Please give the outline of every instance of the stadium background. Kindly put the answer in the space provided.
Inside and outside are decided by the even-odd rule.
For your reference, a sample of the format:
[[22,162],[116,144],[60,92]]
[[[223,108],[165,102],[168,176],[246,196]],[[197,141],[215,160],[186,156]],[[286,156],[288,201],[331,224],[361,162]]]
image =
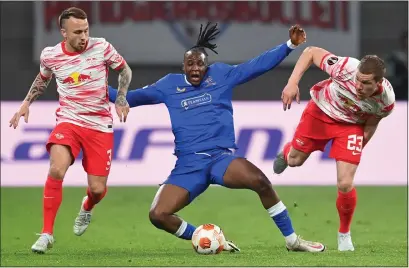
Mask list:
[[[47,155],[43,146],[54,124],[54,111],[58,104],[54,80],[45,94],[31,106],[29,124],[22,123],[16,131],[8,128],[8,122],[27,92],[38,71],[38,58],[43,47],[59,43],[60,38],[56,23],[57,17],[64,8],[74,5],[81,7],[89,14],[91,36],[106,37],[125,58],[134,72],[130,89],[138,88],[154,82],[169,72],[179,72],[186,43],[196,37],[198,27],[212,16],[216,18],[228,17],[221,25],[223,31],[218,41],[219,55],[210,54],[210,60],[220,60],[233,64],[252,57],[288,39],[288,27],[299,22],[307,31],[308,45],[321,46],[338,55],[360,57],[366,54],[377,54],[388,61],[388,77],[393,84],[398,101],[395,112],[381,123],[379,130],[365,150],[356,178],[357,185],[395,186],[382,188],[393,201],[390,219],[403,218],[396,229],[405,234],[402,246],[407,244],[407,127],[407,32],[408,2],[279,2],[243,2],[229,11],[227,3],[215,2],[196,4],[161,2],[152,3],[140,2],[113,3],[108,2],[1,2],[1,116],[2,262],[11,265],[33,264],[28,255],[21,259],[12,257],[11,250],[22,251],[30,246],[32,233],[40,227],[41,189],[27,186],[43,186],[48,167]],[[260,167],[275,185],[309,186],[332,185],[328,188],[302,187],[278,188],[291,205],[295,195],[300,200],[328,193],[328,211],[334,211],[335,163],[328,158],[328,149],[323,153],[315,153],[302,168],[293,169],[276,178],[272,173],[272,160],[285,141],[290,140],[309,95],[309,88],[316,82],[326,78],[326,74],[316,68],[311,68],[303,77],[300,86],[303,103],[284,113],[280,103],[280,96],[296,60],[306,45],[304,45],[274,70],[236,89],[233,94],[237,137],[240,148],[238,152]],[[114,161],[109,182],[110,186],[135,186],[139,188],[118,188],[111,191],[111,196],[117,194],[131,198],[137,196],[145,215],[157,185],[166,178],[174,164],[172,137],[169,127],[169,119],[165,107],[160,105],[132,109],[127,124],[116,124]],[[14,213],[4,205],[26,200],[37,214],[31,217],[35,228],[25,226],[28,244],[12,243],[12,247],[3,246],[13,238],[12,230],[21,220],[11,220],[9,214],[19,218],[16,207]],[[68,205],[61,210],[71,210],[66,222],[56,229],[69,227],[84,190],[72,187],[64,197]],[[82,170],[81,161],[77,161],[67,174],[65,186],[86,186],[85,175]],[[225,195],[212,188],[210,193],[197,201],[197,207],[204,208],[213,198],[227,202]],[[372,205],[368,210],[374,210],[378,188],[363,188],[363,195]],[[179,15],[165,21],[157,11],[158,6]],[[373,265],[385,260],[385,265],[401,264],[390,251],[389,258],[379,258]],[[116,86],[117,75],[111,71],[109,78],[110,85]],[[199,224],[203,217],[188,210]],[[237,195],[230,193],[233,199],[247,198],[245,194]],[[374,221],[374,215],[368,214],[362,221]],[[306,264],[301,260],[297,259],[288,265]],[[268,16],[272,23],[259,23]],[[399,261],[408,260],[399,251]],[[107,211],[115,205],[107,200]],[[401,45],[406,31],[406,47]],[[332,213],[333,223],[336,227],[336,214]],[[89,265],[105,265],[98,262],[85,263]],[[305,201],[312,210],[315,203]],[[382,233],[382,223],[375,232]],[[243,265],[254,265],[250,262],[239,262]],[[170,261],[162,264],[181,264]],[[144,215],[143,224],[149,221]],[[195,18],[195,14],[202,14],[200,18]],[[322,265],[330,265],[323,259]],[[228,222],[222,226],[230,227]],[[11,234],[3,236],[4,231]]]

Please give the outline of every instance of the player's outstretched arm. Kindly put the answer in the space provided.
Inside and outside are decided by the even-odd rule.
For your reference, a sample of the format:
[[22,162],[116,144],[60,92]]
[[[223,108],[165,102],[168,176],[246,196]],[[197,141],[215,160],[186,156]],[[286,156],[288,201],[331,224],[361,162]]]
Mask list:
[[234,84],[241,84],[249,81],[265,73],[279,65],[297,46],[305,42],[306,42],[306,32],[298,25],[290,27],[289,32],[290,40],[271,49],[266,51],[260,55],[248,61],[235,66],[228,75],[234,77]]
[[36,77],[27,94],[24,101],[23,102],[19,109],[14,115],[10,121],[10,127],[13,126],[15,130],[15,128],[17,128],[20,118],[20,117],[24,116],[24,119],[26,123],[28,123],[29,111],[29,107],[38,97],[44,93],[49,84],[51,80],[51,77],[47,78],[48,77],[44,77],[40,72]]
[[[146,87],[128,91],[126,97],[127,103],[128,101],[130,108],[145,105],[149,105],[163,103],[164,98],[163,93],[156,87],[156,84],[151,85]],[[114,103],[117,98],[118,90],[109,86],[109,98],[110,102]]]
[[301,79],[303,75],[313,63],[319,68],[325,56],[331,53],[326,50],[322,48],[310,46],[305,49],[299,58],[289,79],[289,84],[298,84]]
[[314,63],[317,67],[321,67],[320,65],[325,57],[330,53],[326,50],[322,48],[309,46],[305,49],[299,58],[295,66],[286,86],[283,91],[281,98],[283,103],[283,107],[284,111],[291,108],[291,104],[294,99],[296,99],[297,103],[300,103],[300,95],[298,86],[301,79],[306,70]]

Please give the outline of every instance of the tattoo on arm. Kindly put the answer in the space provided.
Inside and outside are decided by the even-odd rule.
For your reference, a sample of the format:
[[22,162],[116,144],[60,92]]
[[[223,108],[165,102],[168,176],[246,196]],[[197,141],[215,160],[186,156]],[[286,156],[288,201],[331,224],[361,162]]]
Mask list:
[[118,84],[119,82],[118,89],[118,90],[116,102],[119,106],[125,106],[127,105],[126,96],[128,89],[132,76],[132,72],[129,66],[125,63],[124,67],[119,73]]
[[38,74],[33,83],[25,99],[26,102],[27,100],[30,104],[34,102],[38,97],[44,93],[46,88],[47,88],[52,78],[45,80],[44,81],[40,74]]

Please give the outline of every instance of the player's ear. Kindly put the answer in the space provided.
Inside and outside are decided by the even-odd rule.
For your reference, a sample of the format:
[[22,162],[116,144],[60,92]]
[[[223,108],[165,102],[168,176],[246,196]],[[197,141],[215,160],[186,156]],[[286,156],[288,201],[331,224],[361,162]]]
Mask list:
[[384,79],[383,77],[380,81],[376,82],[377,89],[378,87],[379,89],[382,85],[382,83]]
[[186,73],[185,68],[184,62],[182,62],[182,70],[185,74]]
[[61,28],[60,31],[60,32],[64,39],[65,41],[67,38],[67,34],[65,29]]

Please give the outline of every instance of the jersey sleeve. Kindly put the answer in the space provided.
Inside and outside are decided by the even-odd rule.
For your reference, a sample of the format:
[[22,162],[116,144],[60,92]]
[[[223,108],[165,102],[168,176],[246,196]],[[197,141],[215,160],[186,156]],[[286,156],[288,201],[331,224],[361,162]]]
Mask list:
[[49,53],[47,48],[45,48],[42,52],[40,56],[40,74],[43,79],[48,79],[52,77],[52,72],[51,68],[47,65],[49,60],[48,57]]
[[333,78],[343,80],[348,79],[353,72],[355,71],[359,64],[359,60],[356,59],[352,57],[345,57],[337,56],[331,53],[327,53],[322,59],[320,65],[320,69],[321,69],[327,73]]
[[277,66],[296,48],[292,45],[290,40],[285,43],[279,45],[273,48],[268,50],[254,58],[240,64],[231,66],[232,65],[221,65],[228,71],[227,74],[228,78],[232,81],[234,85],[239,85],[247,82],[273,69]]
[[[137,89],[128,91],[126,98],[131,108],[144,105],[150,105],[157,104],[165,102],[165,95],[162,90],[164,86],[166,87],[167,80],[168,80],[166,75],[164,78],[162,78],[155,83],[146,86],[142,88]],[[109,86],[109,98],[110,102],[114,103],[116,99],[117,95],[117,90]]]
[[105,40],[104,43],[104,59],[107,65],[112,69],[117,70],[121,69],[125,62],[124,58],[119,54],[112,44]]

